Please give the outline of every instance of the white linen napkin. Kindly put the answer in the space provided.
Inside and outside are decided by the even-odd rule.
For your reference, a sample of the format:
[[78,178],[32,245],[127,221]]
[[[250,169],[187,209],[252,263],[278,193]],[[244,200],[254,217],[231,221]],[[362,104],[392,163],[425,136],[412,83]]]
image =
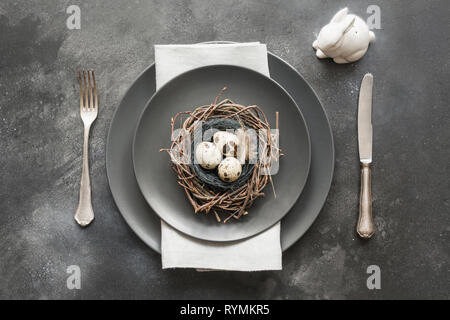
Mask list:
[[[174,268],[191,268],[215,270],[249,271],[282,270],[282,254],[280,240],[280,223],[257,235],[247,239],[230,243],[204,241],[193,238],[178,231],[161,221],[161,237],[162,265],[163,269]],[[226,44],[163,45],[155,45],[156,84],[158,89],[174,77],[189,70],[208,65],[221,64],[227,64],[240,66],[255,70],[269,77],[269,73],[266,45],[258,42],[250,43]]]

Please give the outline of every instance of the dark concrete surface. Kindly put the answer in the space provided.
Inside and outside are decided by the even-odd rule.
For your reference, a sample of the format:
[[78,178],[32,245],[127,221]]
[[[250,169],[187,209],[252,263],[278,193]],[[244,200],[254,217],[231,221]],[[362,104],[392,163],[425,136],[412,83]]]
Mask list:
[[[260,1],[193,1],[26,1],[1,0],[0,5],[0,232],[0,298],[62,299],[73,298],[214,298],[341,299],[450,298],[450,261],[449,254],[450,216],[450,188],[449,27],[450,1],[318,1],[314,0]],[[334,181],[324,209],[308,233],[283,255],[284,270],[279,272],[237,273],[225,272],[199,273],[193,270],[162,271],[160,257],[137,238],[116,209],[108,187],[105,169],[105,140],[113,113],[125,91],[141,71],[154,60],[153,45],[164,43],[193,43],[212,40],[257,41],[267,43],[269,49],[295,66],[316,91],[330,118],[336,143],[336,165]],[[381,8],[381,30],[375,30],[377,39],[363,59],[355,64],[339,65],[316,59],[311,44],[319,30],[340,7],[349,6],[351,11],[367,19],[366,9],[372,3]],[[375,78],[373,120],[374,132],[373,204],[377,234],[369,241],[359,241],[354,232],[358,208],[359,178],[356,126],[357,96],[361,79],[365,72],[372,72]],[[75,72],[80,67],[95,68],[101,97],[100,113],[91,133],[90,157],[93,200],[96,220],[88,229],[80,229],[72,219],[77,206],[81,166],[82,128],[78,108],[78,91]],[[81,6],[81,30],[67,30],[66,9],[71,3]],[[368,290],[366,269],[370,264],[381,267],[381,290]],[[77,264],[81,269],[81,290],[68,290],[66,267]]]

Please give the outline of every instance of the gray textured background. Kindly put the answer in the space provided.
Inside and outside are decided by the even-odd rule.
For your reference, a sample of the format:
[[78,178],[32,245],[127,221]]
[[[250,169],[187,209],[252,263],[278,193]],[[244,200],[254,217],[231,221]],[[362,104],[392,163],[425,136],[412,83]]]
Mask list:
[[[450,1],[327,1],[305,0],[271,1],[164,1],[18,1],[2,0],[0,4],[0,206],[0,298],[274,298],[278,299],[317,298],[450,298],[449,218],[450,204],[450,182],[449,35]],[[236,273],[200,273],[190,270],[161,271],[160,257],[138,239],[124,221],[115,206],[108,187],[105,169],[105,143],[110,120],[123,94],[140,72],[154,60],[153,45],[164,43],[193,43],[211,40],[256,41],[267,43],[269,49],[295,66],[316,91],[330,118],[336,143],[336,168],[333,184],[325,207],[312,227],[302,239],[284,254],[284,270],[280,272]],[[361,62],[343,66],[315,59],[311,44],[320,29],[338,9],[348,5],[351,11],[364,17],[369,3],[381,7],[381,30],[374,30],[378,39]],[[356,104],[359,85],[365,71],[375,75],[373,120],[374,136],[373,203],[377,233],[371,241],[363,242],[356,238],[354,232],[358,204],[359,172],[356,133]],[[88,229],[80,229],[72,219],[77,205],[81,167],[82,127],[78,110],[78,91],[75,72],[79,66],[96,70],[101,98],[100,113],[92,131],[90,153],[93,200],[96,220]],[[82,30],[67,30],[65,9],[71,4],[81,5]],[[66,267],[72,264],[80,265],[82,273],[82,290],[66,289]],[[380,265],[382,273],[382,290],[366,289],[366,267],[373,264]]]

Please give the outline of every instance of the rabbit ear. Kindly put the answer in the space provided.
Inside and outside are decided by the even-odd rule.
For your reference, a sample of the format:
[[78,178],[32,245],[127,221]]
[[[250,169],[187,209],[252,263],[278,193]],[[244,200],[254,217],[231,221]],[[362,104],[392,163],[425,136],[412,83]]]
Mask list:
[[343,32],[345,33],[346,32],[352,27],[356,19],[356,16],[352,15],[348,16],[346,16],[340,24],[341,24]]
[[332,18],[330,22],[332,23],[336,23],[340,22],[347,16],[348,12],[348,8],[347,7],[343,9],[342,9],[335,14],[333,18]]

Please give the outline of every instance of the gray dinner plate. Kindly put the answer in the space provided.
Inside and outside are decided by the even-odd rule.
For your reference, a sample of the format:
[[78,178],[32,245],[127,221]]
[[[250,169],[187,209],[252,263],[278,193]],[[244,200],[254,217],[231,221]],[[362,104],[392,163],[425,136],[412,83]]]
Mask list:
[[[114,200],[121,214],[132,230],[148,245],[157,252],[161,252],[161,224],[160,219],[151,209],[140,192],[134,173],[132,158],[132,141],[139,117],[145,107],[147,102],[156,91],[155,74],[155,66],[153,63],[137,77],[124,96],[113,117],[108,135],[106,155],[106,164],[109,183]],[[287,91],[301,108],[308,127],[311,143],[311,163],[309,177],[300,197],[290,211],[281,221],[281,246],[284,251],[291,246],[306,232],[318,215],[326,200],[332,180],[334,168],[334,145],[331,129],[325,112],[313,90],[295,69],[277,56],[269,53],[268,59],[271,78],[275,80]]]
[[[273,80],[256,71],[232,65],[213,65],[188,71],[171,80],[153,95],[143,112],[137,125],[133,146],[133,158],[135,175],[142,194],[155,213],[168,224],[174,228],[192,237],[209,241],[235,241],[253,236],[267,229],[283,218],[298,199],[307,180],[310,164],[310,142],[307,126],[299,108],[287,92]],[[170,158],[166,152],[160,152],[161,148],[171,146],[171,120],[177,113],[192,110],[196,107],[211,104],[223,87],[227,87],[221,98],[227,98],[243,105],[257,105],[262,109],[273,129],[275,122],[275,114],[279,111],[279,125],[280,147],[285,155],[280,159],[278,168],[272,176],[275,188],[276,197],[269,184],[263,191],[265,196],[257,199],[248,210],[249,214],[237,220],[232,219],[227,223],[218,223],[213,213],[208,214],[200,213],[195,214],[183,188],[178,184],[177,177],[172,168]]]

